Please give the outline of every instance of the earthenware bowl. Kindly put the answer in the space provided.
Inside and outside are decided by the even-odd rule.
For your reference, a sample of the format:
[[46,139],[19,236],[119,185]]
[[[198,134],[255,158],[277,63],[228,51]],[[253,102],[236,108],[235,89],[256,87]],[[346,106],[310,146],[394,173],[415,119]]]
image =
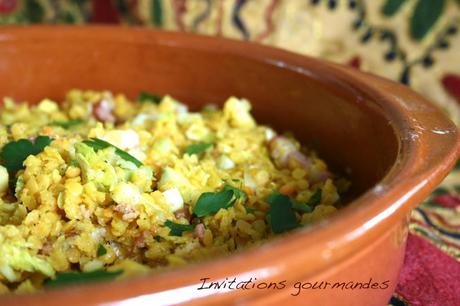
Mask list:
[[[306,144],[314,148],[337,170],[349,175],[352,182],[349,205],[334,216],[318,224],[272,240],[262,246],[229,256],[171,271],[123,281],[82,285],[30,295],[1,297],[0,305],[108,305],[153,305],[182,303],[206,305],[210,304],[287,305],[385,305],[394,290],[404,254],[410,210],[432,191],[452,167],[459,154],[459,136],[456,128],[437,108],[404,86],[342,66],[263,46],[221,39],[140,29],[100,27],[34,27],[12,28],[0,28],[0,96],[11,96],[19,100],[36,101],[42,97],[61,98],[68,89],[77,88],[123,92],[133,97],[141,90],[149,90],[161,94],[170,94],[195,108],[211,102],[220,103],[230,96],[246,97],[254,103],[254,114],[260,122],[273,125],[277,130],[290,130]],[[253,280],[245,289],[200,289],[204,278],[230,281],[236,277],[237,282]],[[284,289],[265,288],[269,282],[284,283]]]

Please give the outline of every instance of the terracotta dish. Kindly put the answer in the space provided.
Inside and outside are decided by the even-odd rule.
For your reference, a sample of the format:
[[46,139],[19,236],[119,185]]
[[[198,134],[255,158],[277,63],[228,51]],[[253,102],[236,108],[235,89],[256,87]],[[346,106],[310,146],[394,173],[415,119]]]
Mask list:
[[[253,103],[256,120],[272,125],[279,131],[290,130],[307,146],[315,148],[324,159],[337,170],[347,174],[352,182],[349,204],[334,216],[314,226],[298,230],[255,248],[234,255],[141,278],[76,286],[29,295],[0,297],[1,305],[137,305],[150,305],[187,303],[191,305],[281,305],[386,305],[395,287],[404,255],[410,210],[432,191],[454,165],[459,153],[459,137],[457,129],[437,108],[404,86],[345,67],[279,50],[258,45],[186,34],[175,34],[142,29],[99,27],[35,27],[13,28],[0,28],[0,95],[33,101],[46,97],[58,99],[70,88],[109,90],[126,93],[133,97],[142,89],[162,94],[170,94],[195,108],[208,103],[218,103],[233,95],[250,99]],[[231,280],[236,277],[238,281],[273,282],[286,281],[285,289],[196,290],[203,284],[200,279]],[[346,289],[335,288],[317,289],[321,281],[326,282],[355,282],[368,283],[370,288]],[[296,296],[299,284],[304,284],[304,289]]]

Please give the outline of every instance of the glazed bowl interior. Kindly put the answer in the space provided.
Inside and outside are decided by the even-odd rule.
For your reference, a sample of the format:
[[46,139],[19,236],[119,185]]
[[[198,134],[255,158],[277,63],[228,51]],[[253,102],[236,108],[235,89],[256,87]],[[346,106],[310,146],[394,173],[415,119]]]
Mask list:
[[103,90],[126,93],[133,99],[141,90],[147,90],[160,94],[169,94],[187,104],[193,109],[198,109],[208,103],[222,104],[228,97],[233,96],[248,98],[253,104],[253,113],[259,122],[273,126],[278,132],[292,132],[302,143],[315,150],[337,171],[346,174],[352,181],[351,195],[358,195],[382,179],[395,160],[398,150],[398,139],[389,121],[376,107],[374,101],[363,92],[345,83],[341,83],[333,76],[319,80],[316,75],[308,71],[298,71],[275,61],[267,65],[267,59],[256,60],[251,57],[228,54],[224,56],[225,50],[202,48],[198,45],[192,47],[180,46],[153,38],[148,40],[132,41],[127,36],[98,38],[88,37],[74,33],[70,38],[56,33],[50,35],[39,31],[28,40],[16,36],[9,42],[3,41],[0,52],[0,95],[28,101],[33,103],[44,97],[60,100],[68,90],[73,88]]

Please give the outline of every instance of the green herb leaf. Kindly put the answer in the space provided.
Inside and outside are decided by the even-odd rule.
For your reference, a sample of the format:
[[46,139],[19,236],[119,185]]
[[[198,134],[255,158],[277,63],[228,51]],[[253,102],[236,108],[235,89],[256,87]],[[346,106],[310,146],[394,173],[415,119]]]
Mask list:
[[443,10],[445,4],[445,0],[419,0],[416,6],[411,19],[410,30],[411,37],[416,40],[420,40],[424,38],[426,34],[430,31],[436,22],[439,18]]
[[142,103],[147,102],[151,103],[158,104],[161,102],[162,98],[161,96],[147,92],[148,91],[142,91],[139,93],[138,100],[138,101]]
[[127,161],[131,162],[137,166],[138,167],[143,166],[142,162],[137,159],[133,156],[117,147],[103,140],[96,138],[91,138],[91,140],[84,140],[83,143],[91,147],[96,151],[110,147],[116,148],[115,149],[115,153],[122,158]]
[[297,223],[295,214],[292,209],[292,203],[290,198],[278,192],[274,192],[268,197],[267,201],[271,206],[270,210],[268,211],[267,215],[270,221],[271,227],[273,232],[277,234],[285,232],[299,227],[299,224]]
[[196,203],[193,209],[194,214],[201,217],[217,213],[221,208],[227,208],[231,206],[235,200],[233,190],[224,190],[219,192],[206,192],[201,194]]
[[57,273],[55,278],[49,280],[45,282],[45,287],[57,287],[65,285],[83,283],[98,281],[109,280],[113,279],[119,275],[123,272],[122,270],[114,271],[113,272],[102,270],[96,270],[91,272],[65,272]]
[[243,191],[239,189],[228,184],[227,183],[224,187],[224,190],[232,190],[234,195],[236,199],[243,199],[243,200],[247,199],[247,194]]
[[245,205],[245,209],[247,213],[251,213],[252,214],[256,211],[258,211],[256,209],[251,207],[246,207]]
[[313,207],[307,204],[295,202],[296,201],[292,201],[292,208],[296,210],[300,211],[304,213],[311,213],[314,209]]
[[169,235],[172,236],[182,236],[182,233],[185,232],[193,231],[195,229],[195,225],[194,224],[186,225],[188,224],[183,224],[175,223],[169,220],[167,220],[164,224],[164,226],[169,227],[171,230]]
[[80,119],[74,119],[76,120],[60,121],[54,121],[50,123],[50,125],[55,126],[59,126],[65,129],[68,129],[74,126],[79,125],[83,123],[84,123],[84,121]]
[[185,154],[191,155],[194,154],[199,154],[204,152],[211,147],[212,147],[213,144],[211,143],[195,143],[197,144],[192,144],[186,147],[185,150]]
[[51,143],[52,139],[47,136],[38,136],[33,143],[27,139],[21,139],[17,141],[10,142],[3,147],[0,153],[0,157],[2,160],[1,164],[6,167],[11,176],[24,167],[23,164],[26,158],[30,155],[36,155],[44,150],[43,149]]
[[304,213],[311,213],[316,205],[320,204],[322,196],[322,191],[321,189],[317,189],[312,195],[309,200],[308,203],[300,203],[292,199],[290,199],[292,204],[292,208],[296,210],[300,211]]
[[105,245],[99,244],[97,252],[97,256],[99,257],[104,255],[107,254],[107,249],[103,246]]
[[456,2],[460,7],[460,0],[456,0]]
[[307,204],[308,205],[313,207],[317,205],[321,202],[322,196],[322,190],[318,188],[313,194],[310,198]]
[[401,7],[404,2],[406,2],[406,0],[386,0],[386,1],[383,7],[382,8],[382,12],[384,15],[389,17],[394,15]]
[[151,13],[153,24],[158,27],[161,27],[163,22],[163,15],[162,4],[161,0],[153,0],[151,8],[152,9]]

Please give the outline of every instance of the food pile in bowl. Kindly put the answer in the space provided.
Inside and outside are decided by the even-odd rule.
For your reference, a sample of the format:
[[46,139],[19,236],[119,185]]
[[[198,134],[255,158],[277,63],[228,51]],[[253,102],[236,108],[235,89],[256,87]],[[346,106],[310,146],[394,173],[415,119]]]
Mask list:
[[160,97],[143,91],[134,102],[122,95],[103,92],[71,90],[60,104],[46,98],[34,106],[5,98],[0,113],[0,194],[0,293],[15,292],[21,293],[64,284],[125,277],[189,263],[258,245],[271,237],[314,222],[334,213],[341,204],[340,196],[348,187],[348,181],[334,177],[325,164],[315,153],[304,148],[290,135],[280,135],[268,126],[258,125],[250,113],[251,105],[247,100],[230,97],[221,110],[212,104],[197,112],[189,112],[185,105],[168,96]]

